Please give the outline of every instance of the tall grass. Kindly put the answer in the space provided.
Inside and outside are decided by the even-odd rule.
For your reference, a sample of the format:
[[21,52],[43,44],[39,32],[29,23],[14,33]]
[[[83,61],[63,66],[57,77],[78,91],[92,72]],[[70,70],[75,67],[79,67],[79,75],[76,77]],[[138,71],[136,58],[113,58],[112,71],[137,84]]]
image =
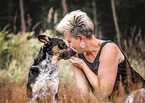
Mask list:
[[[92,93],[88,94],[87,94],[84,96],[81,95],[73,85],[69,83],[70,84],[62,83],[59,88],[58,95],[57,103],[125,103],[125,102],[127,95],[122,91],[124,90],[120,90],[121,92],[121,94],[117,96],[114,97],[113,100],[109,101],[111,100],[107,100],[99,99],[102,97],[98,98],[100,97],[95,97]],[[0,103],[27,103],[26,86],[25,84],[21,85],[18,86],[18,85],[10,83],[9,84],[5,83],[1,84],[0,85]],[[137,98],[135,98],[134,102],[132,103],[145,103],[145,101],[142,96],[141,98],[142,102],[139,102]],[[138,94],[135,95],[137,96],[135,97],[140,97],[140,95]],[[41,102],[44,103],[53,103],[51,102]]]
[[[145,78],[145,39],[141,34],[141,29],[137,30],[136,27],[134,27],[130,29],[130,34],[132,35],[127,38],[125,38],[122,40],[122,44],[124,52],[131,63],[132,67],[138,72]],[[125,35],[127,35],[126,33]]]

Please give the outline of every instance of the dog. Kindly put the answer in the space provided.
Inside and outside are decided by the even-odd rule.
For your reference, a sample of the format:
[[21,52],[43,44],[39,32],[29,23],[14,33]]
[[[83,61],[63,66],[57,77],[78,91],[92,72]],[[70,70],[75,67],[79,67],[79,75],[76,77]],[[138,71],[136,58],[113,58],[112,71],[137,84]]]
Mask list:
[[59,61],[61,59],[68,59],[76,54],[76,51],[71,48],[70,49],[62,39],[54,38],[47,37],[46,35],[39,35],[38,38],[38,40],[44,44],[39,51],[33,63],[30,68],[28,77],[27,88],[27,95],[28,99],[27,102],[30,103],[40,103],[45,100],[46,101],[51,99],[53,103],[56,103],[56,96],[58,92],[59,82],[59,76],[58,78],[59,69],[58,71]]

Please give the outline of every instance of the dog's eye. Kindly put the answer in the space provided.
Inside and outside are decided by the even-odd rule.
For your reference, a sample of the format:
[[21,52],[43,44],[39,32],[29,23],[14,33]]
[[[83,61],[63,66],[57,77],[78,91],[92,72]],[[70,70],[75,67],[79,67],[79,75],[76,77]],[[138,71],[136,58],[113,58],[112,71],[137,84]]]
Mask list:
[[51,46],[52,44],[52,42],[50,41],[48,42],[46,42],[45,45],[47,46]]
[[59,42],[59,48],[62,49],[66,49],[67,47],[67,45],[63,42]]

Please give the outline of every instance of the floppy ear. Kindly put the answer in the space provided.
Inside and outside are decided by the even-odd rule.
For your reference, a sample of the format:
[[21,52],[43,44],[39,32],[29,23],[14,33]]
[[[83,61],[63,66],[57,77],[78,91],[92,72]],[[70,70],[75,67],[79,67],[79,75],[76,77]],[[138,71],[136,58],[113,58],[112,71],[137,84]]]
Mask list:
[[47,43],[51,41],[51,39],[45,35],[38,35],[38,39],[40,42]]

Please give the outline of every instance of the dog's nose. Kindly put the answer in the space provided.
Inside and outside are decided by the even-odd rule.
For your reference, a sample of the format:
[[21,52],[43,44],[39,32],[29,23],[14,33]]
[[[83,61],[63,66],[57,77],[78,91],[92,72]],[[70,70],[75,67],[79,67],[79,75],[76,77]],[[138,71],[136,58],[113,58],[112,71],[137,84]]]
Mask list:
[[71,51],[73,53],[71,53],[73,57],[77,52],[77,51],[71,48]]

